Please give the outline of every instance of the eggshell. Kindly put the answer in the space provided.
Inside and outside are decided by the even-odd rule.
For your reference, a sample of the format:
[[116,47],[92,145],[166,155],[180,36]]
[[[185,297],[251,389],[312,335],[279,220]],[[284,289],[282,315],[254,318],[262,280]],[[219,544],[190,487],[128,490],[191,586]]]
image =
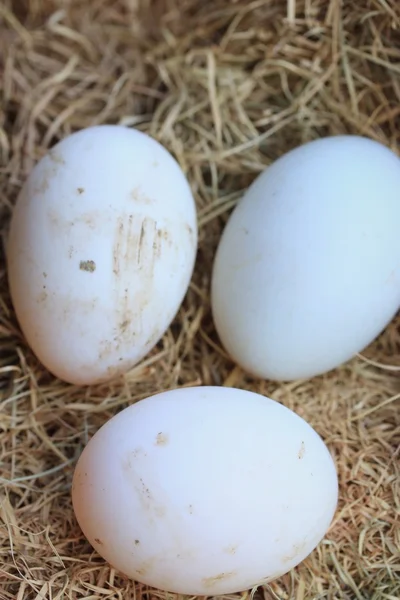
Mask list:
[[98,552],[117,569],[132,578],[160,589],[183,594],[204,595],[224,594],[247,589],[280,576],[302,561],[318,544],[330,525],[337,503],[337,477],[333,461],[321,438],[305,421],[281,404],[252,392],[220,387],[195,387],[165,392],[136,403],[115,416],[96,433],[83,451],[74,473],[72,495],[75,514],[86,537]]
[[29,344],[40,360],[52,373],[69,382],[79,384],[97,383],[128,370],[145,356],[160,339],[176,314],[187,290],[193,269],[197,245],[197,226],[194,200],[186,178],[176,161],[157,141],[138,131],[120,126],[98,126],[74,133],[60,142],[36,165],[25,184],[15,206],[10,229],[8,251],[8,269],[11,294],[18,320]]
[[333,369],[364,349],[387,325],[400,307],[400,160],[392,151],[377,142],[356,136],[339,136],[311,142],[284,155],[258,177],[236,207],[225,228],[215,258],[212,280],[212,307],[215,324],[223,345],[234,360],[252,375],[277,380],[291,380],[311,377]]

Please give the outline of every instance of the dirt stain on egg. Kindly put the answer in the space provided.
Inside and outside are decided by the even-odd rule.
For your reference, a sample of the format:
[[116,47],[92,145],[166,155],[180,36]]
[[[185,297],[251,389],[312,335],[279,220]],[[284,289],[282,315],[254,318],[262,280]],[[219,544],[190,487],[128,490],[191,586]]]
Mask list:
[[235,571],[231,571],[229,572],[223,572],[211,577],[204,578],[202,579],[202,583],[206,588],[212,587],[220,582],[233,577],[238,573]]
[[106,339],[102,340],[99,344],[99,350],[98,357],[100,361],[102,361],[106,359],[113,354],[113,346],[111,341]]
[[304,550],[306,546],[306,540],[304,540],[304,541],[298,544],[294,544],[290,553],[282,557],[282,562],[285,563],[290,562],[298,557]]
[[128,328],[130,323],[130,319],[126,319],[119,324],[119,329],[122,334],[124,333],[127,328]]
[[34,179],[33,184],[33,194],[45,194],[53,181],[58,175],[60,167],[64,166],[66,163],[61,154],[54,149],[50,149],[48,153],[44,158],[43,162],[33,176]]
[[187,223],[185,223],[185,229],[188,231],[192,245],[195,245],[197,237],[195,232],[193,228]]
[[156,502],[152,493],[145,483],[141,477],[140,479],[140,491],[142,502],[142,504],[146,510],[151,512],[158,517],[163,517],[166,513],[166,508]]
[[51,176],[47,171],[44,171],[41,178],[39,182],[35,185],[33,190],[34,194],[44,194],[49,188],[49,184],[50,186],[49,180]]
[[37,299],[37,301],[40,305],[41,304],[45,303],[48,297],[48,295],[46,291],[42,291],[39,295]]
[[138,253],[138,263],[140,266],[142,248],[144,248],[145,244],[146,227],[145,226],[146,220],[144,220],[141,226],[139,238]]
[[139,568],[135,570],[135,573],[140,576],[145,576],[149,574],[153,569],[155,565],[159,559],[159,557],[155,556],[145,560],[140,564]]
[[75,215],[73,218],[68,219],[61,213],[53,209],[48,211],[48,216],[51,226],[53,227],[59,232],[71,234],[78,227],[83,227],[94,231],[101,225],[102,219],[101,211],[91,211]]
[[95,538],[94,541],[99,545],[103,545],[103,543],[101,539],[99,538]]
[[93,231],[97,229],[102,221],[102,216],[100,211],[91,211],[80,214],[74,220],[69,222],[69,226],[72,227],[76,224],[81,224],[87,227]]
[[223,548],[223,552],[230,555],[235,555],[238,548],[238,546],[236,545],[233,545]]
[[157,224],[155,220],[149,218],[145,218],[142,223],[140,231],[137,258],[139,269],[148,268],[152,276],[154,275],[155,261],[156,261],[158,245],[157,242]]
[[130,191],[130,198],[136,202],[137,203],[146,204],[144,205],[154,204],[155,201],[151,198],[150,197],[143,193],[139,187],[136,187]]
[[156,258],[162,252],[161,241],[171,241],[168,230],[164,229],[157,229],[157,223],[153,218],[130,215],[118,218],[113,247],[113,272],[116,277],[128,271],[137,270],[145,270],[149,278],[153,276]]
[[[142,318],[143,312],[152,300],[154,292],[154,277],[156,262],[160,253],[157,232],[157,223],[153,218],[130,214],[119,217],[117,221],[112,252],[112,267],[115,281],[116,311],[118,322],[116,335],[119,340],[131,343],[134,336],[140,336],[142,332]],[[135,274],[137,275],[137,284],[134,288],[134,295],[126,285],[127,280],[131,281]]]
[[156,492],[153,492],[149,485],[146,483],[145,478],[140,476],[139,470],[143,460],[147,455],[140,449],[136,449],[135,451],[131,452],[123,459],[121,464],[124,476],[131,485],[144,513],[146,513],[149,517],[149,522],[154,522],[155,518],[161,518],[165,516],[167,512],[166,506],[158,501],[156,497]]
[[303,440],[301,443],[301,445],[298,454],[298,458],[299,460],[303,459],[305,452],[305,444]]
[[152,500],[152,496],[149,488],[147,487],[142,478],[140,478],[141,490],[141,494],[145,496],[148,500]]
[[49,158],[55,163],[59,165],[64,165],[67,163],[66,162],[62,155],[54,149],[51,149],[48,154]]
[[[147,453],[145,451],[142,447],[136,447],[131,453],[131,455],[133,459],[137,459],[143,457],[147,457]],[[129,467],[132,468],[132,466],[130,462],[129,463]]]
[[157,257],[162,256],[163,251],[167,248],[173,248],[173,240],[170,233],[168,229],[158,229],[157,232],[157,238],[154,243],[154,250]]
[[267,576],[263,578],[259,581],[257,582],[257,586],[261,586],[273,581],[282,575],[282,572],[280,571],[272,575]]
[[117,221],[117,224],[114,239],[112,259],[113,259],[113,272],[115,276],[119,277],[122,269],[123,271],[124,264],[132,259],[130,252],[132,249],[133,236],[130,230],[133,218],[131,214],[127,222],[124,217],[120,217]]
[[168,444],[169,440],[168,435],[162,432],[159,432],[156,437],[156,442],[155,442],[157,446],[165,446]]
[[82,262],[81,260],[79,266],[80,270],[92,273],[96,270],[96,263],[92,260],[83,260]]

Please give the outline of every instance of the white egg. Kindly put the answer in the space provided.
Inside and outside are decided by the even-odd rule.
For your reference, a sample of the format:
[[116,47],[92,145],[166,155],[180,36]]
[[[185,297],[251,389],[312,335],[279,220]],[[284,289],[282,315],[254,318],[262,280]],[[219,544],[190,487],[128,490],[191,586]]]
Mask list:
[[338,487],[334,463],[323,441],[303,419],[279,403],[252,392],[222,387],[195,387],[162,393],[132,405],[115,416],[100,429],[89,442],[78,461],[73,480],[72,495],[75,514],[84,534],[97,551],[114,567],[133,579],[163,590],[185,594],[209,596],[241,591],[277,578],[302,561],[319,543],[329,527],[337,505]]
[[245,194],[228,221],[215,256],[212,281],[212,307],[215,324],[221,340],[231,357],[247,371],[259,377],[282,380],[312,377],[337,367],[365,348],[390,323],[400,306],[400,160],[392,151],[377,142],[356,136],[338,136],[308,143],[284,155],[258,177]]
[[8,271],[12,299],[21,328],[30,346],[44,365],[61,379],[78,384],[96,383],[126,371],[146,355],[160,339],[176,314],[187,290],[193,269],[197,246],[197,228],[195,204],[189,185],[177,162],[158,142],[141,132],[120,126],[98,126],[72,134],[59,143],[36,165],[22,189],[13,213],[8,243]]

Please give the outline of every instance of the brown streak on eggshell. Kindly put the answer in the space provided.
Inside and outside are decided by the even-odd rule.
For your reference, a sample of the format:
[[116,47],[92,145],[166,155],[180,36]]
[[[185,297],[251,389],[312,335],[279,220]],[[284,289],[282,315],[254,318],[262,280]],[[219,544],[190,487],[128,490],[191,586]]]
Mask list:
[[[118,219],[115,234],[112,259],[115,282],[116,303],[118,319],[117,326],[117,339],[131,343],[134,338],[142,334],[142,313],[152,298],[155,263],[157,256],[156,236],[157,224],[154,219],[131,214],[122,216]],[[139,286],[132,290],[127,286],[134,273],[140,274],[139,279]]]
[[238,573],[235,571],[232,571],[228,572],[223,572],[215,576],[204,578],[202,580],[203,585],[208,588],[212,587],[220,582],[235,576]]
[[154,522],[154,518],[163,518],[167,513],[167,509],[165,505],[159,502],[156,497],[156,492],[153,491],[143,478],[139,476],[136,468],[134,462],[138,457],[138,448],[134,452],[130,452],[121,462],[124,478],[131,484],[137,498],[144,512],[148,514],[150,522]]
[[305,452],[305,445],[303,440],[301,443],[301,445],[298,454],[298,459],[303,459]]

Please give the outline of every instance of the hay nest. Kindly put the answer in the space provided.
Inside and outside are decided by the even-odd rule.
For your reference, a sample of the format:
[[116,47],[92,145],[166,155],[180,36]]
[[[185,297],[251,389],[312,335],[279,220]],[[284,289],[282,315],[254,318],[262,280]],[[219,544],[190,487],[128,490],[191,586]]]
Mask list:
[[10,302],[3,256],[1,271],[1,315],[0,330],[1,414],[0,598],[4,600],[123,599],[166,596],[120,576],[99,557],[82,536],[72,513],[70,487],[74,464],[88,438],[113,414],[141,397],[176,386],[206,384],[237,386],[269,395],[298,412],[324,437],[336,460],[340,478],[340,503],[333,525],[318,549],[294,571],[256,592],[266,600],[291,599],[395,600],[400,597],[399,456],[400,428],[399,394],[400,348],[399,321],[393,322],[379,339],[360,356],[330,374],[305,382],[283,385],[249,378],[226,357],[217,339],[210,314],[209,287],[212,259],[221,230],[240,194],[261,171],[284,152],[305,141],[331,134],[350,133],[367,135],[396,149],[400,146],[400,4],[395,0],[252,0],[25,0],[0,3],[1,110],[0,114],[1,206],[2,231],[6,227],[14,200],[32,166],[55,141],[78,129],[99,123],[122,123],[149,132],[177,156],[193,187],[199,211],[200,243],[195,276],[179,315],[157,348],[122,380],[86,390],[54,380],[35,359],[19,332]]

